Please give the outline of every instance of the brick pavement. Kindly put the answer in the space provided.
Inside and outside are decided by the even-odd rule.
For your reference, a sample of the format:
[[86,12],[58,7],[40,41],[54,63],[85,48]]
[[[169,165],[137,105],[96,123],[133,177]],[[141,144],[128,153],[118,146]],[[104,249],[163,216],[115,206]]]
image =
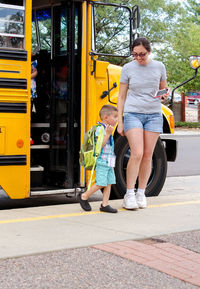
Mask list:
[[173,277],[181,280],[195,285],[200,286],[200,254],[168,242],[164,242],[159,240],[153,239],[141,241],[128,241],[108,243],[99,245],[91,246],[93,248],[114,254],[121,257],[155,269]]

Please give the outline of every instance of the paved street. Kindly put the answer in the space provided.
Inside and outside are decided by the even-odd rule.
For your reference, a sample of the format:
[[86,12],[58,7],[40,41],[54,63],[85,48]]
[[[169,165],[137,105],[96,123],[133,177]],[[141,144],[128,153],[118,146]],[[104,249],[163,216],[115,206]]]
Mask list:
[[167,176],[185,176],[200,175],[200,165],[199,167],[200,159],[200,155],[199,151],[200,145],[200,129],[190,129],[190,130],[182,128],[180,129],[176,129],[174,135],[170,135],[166,134],[161,135],[161,138],[176,139],[177,143],[177,154],[176,161],[174,162],[168,162],[168,167]]

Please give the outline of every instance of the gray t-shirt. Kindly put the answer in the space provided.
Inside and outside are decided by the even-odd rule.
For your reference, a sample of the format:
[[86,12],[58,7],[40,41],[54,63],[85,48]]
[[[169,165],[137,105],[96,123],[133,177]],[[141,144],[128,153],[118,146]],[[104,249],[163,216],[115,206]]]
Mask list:
[[148,64],[144,66],[139,64],[137,61],[133,60],[133,61],[124,65],[122,69],[121,75],[120,82],[128,84],[129,89],[127,95],[124,107],[124,112],[131,112],[151,114],[152,113],[161,113],[161,103],[160,98],[154,98],[156,91],[159,90],[159,86],[161,81],[166,80],[166,71],[165,67],[163,63],[155,60],[151,60]]

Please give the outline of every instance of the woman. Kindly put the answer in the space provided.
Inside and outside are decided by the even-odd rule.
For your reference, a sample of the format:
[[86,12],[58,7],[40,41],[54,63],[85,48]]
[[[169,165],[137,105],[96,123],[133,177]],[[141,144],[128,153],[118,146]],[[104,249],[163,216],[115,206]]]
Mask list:
[[[145,38],[137,38],[133,43],[132,49],[134,60],[126,65],[122,68],[118,101],[118,133],[127,137],[131,152],[130,158],[127,167],[126,177],[127,185],[127,190],[123,202],[123,207],[130,209],[145,208],[147,205],[145,194],[145,190],[151,171],[152,155],[160,133],[162,132],[163,120],[161,109],[161,99],[156,97],[156,91],[167,88],[166,73],[164,64],[158,61],[153,60],[150,58],[151,50],[150,42]],[[134,190],[137,178],[138,176],[138,187],[136,195]],[[167,93],[161,98],[163,99],[167,99]],[[123,113],[124,115],[124,122],[123,119]]]

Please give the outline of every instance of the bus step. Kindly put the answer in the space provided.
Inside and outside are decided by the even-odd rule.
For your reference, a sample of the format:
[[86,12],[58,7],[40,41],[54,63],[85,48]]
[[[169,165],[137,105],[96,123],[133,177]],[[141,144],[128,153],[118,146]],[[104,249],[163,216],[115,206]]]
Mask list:
[[43,182],[44,167],[43,167],[39,165],[35,166],[34,166],[30,168],[31,174],[31,187],[36,186],[41,186]]
[[38,166],[34,166],[30,168],[30,171],[32,172],[41,171],[39,172],[44,171],[44,167],[40,166],[39,164]]
[[50,195],[66,194],[69,195],[69,194],[71,195],[72,193],[72,196],[75,196],[75,193],[77,189],[75,188],[71,188],[73,189],[59,189],[47,190],[43,191],[45,190],[37,191],[31,191],[31,196],[35,196]]

